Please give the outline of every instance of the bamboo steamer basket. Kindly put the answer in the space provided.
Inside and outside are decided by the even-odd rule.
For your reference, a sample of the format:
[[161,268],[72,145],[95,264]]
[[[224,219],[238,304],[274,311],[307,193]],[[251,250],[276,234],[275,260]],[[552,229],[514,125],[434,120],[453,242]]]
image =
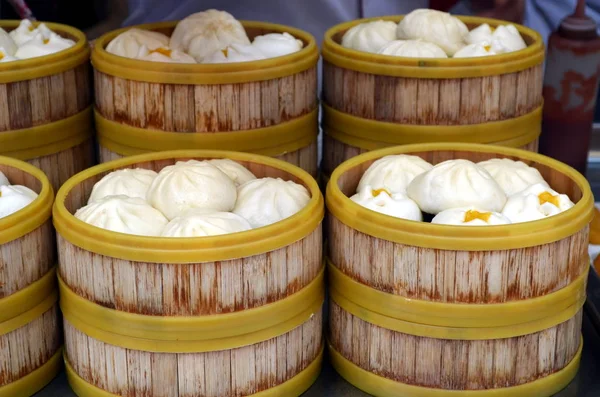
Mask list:
[[[0,64],[0,155],[18,158],[41,168],[48,177],[55,191],[69,177],[95,163],[92,139],[93,137],[91,107],[91,79],[89,63],[90,50],[85,35],[79,30],[62,24],[46,23],[48,27],[62,36],[73,40],[77,43],[67,50],[41,57]],[[19,21],[0,21],[0,26],[9,32],[18,26]]]
[[[579,364],[582,346],[580,333],[587,275],[590,265],[587,249],[589,223],[592,219],[593,197],[587,180],[573,169],[548,157],[521,150],[487,145],[441,143],[403,146],[374,151],[348,160],[335,170],[327,187],[330,305],[330,350],[334,367],[351,383],[375,396],[551,396],[567,385],[575,375]],[[534,222],[484,228],[437,225],[394,218],[370,211],[349,200],[365,170],[377,159],[388,154],[416,154],[433,163],[457,158],[481,161],[496,157],[518,159],[536,167],[555,190],[566,193],[576,204],[572,209],[550,218]]]
[[[360,23],[381,19],[399,22],[403,16],[392,16],[357,20],[337,25],[326,32],[322,50],[323,60],[323,88],[324,112],[323,128],[325,133],[324,167],[330,174],[342,161],[366,151],[402,144],[429,143],[444,141],[476,143],[491,143],[537,151],[537,139],[541,131],[542,86],[544,53],[543,40],[537,32],[520,25],[515,25],[528,45],[526,49],[511,53],[487,57],[452,59],[428,59],[397,57],[362,52],[342,47],[341,38],[348,29]],[[470,29],[485,22],[495,27],[508,22],[485,18],[460,16]]]
[[[322,355],[322,307],[324,296],[321,223],[324,215],[323,198],[315,181],[304,171],[285,162],[253,154],[213,151],[172,151],[128,157],[91,168],[68,180],[58,193],[53,213],[58,239],[61,304],[64,320],[67,372],[71,386],[79,396],[163,396],[184,397],[201,395],[220,396],[298,396],[312,384],[319,372]],[[88,197],[95,182],[112,170],[133,167],[159,170],[178,161],[190,159],[229,158],[242,164],[259,177],[269,176],[292,180],[307,187],[312,197],[308,205],[297,214],[273,225],[238,234],[201,238],[172,239],[131,236],[95,228],[75,218],[72,214]]]
[[46,176],[38,169],[19,160],[0,156],[0,171],[4,173],[12,183],[26,186],[38,193],[38,198],[25,208],[11,215],[0,219],[0,397],[27,397],[33,395],[55,377],[61,366],[61,333],[58,318],[58,294],[55,276],[56,251],[53,231],[50,218],[54,196],[52,188]]
[[[227,64],[170,64],[140,61],[117,56],[105,51],[106,45],[115,37],[129,28],[121,29],[107,34],[98,39],[92,52],[92,61],[94,68],[98,130],[101,160],[106,161],[118,157],[158,150],[179,149],[211,149],[246,151],[274,156],[302,167],[314,176],[317,168],[317,64],[319,56],[314,38],[306,32],[286,26],[260,22],[242,21],[250,38],[266,33],[287,32],[304,42],[304,48],[299,52],[280,57],[258,61]],[[141,29],[153,30],[170,35],[177,22],[165,22],[136,26]],[[157,138],[169,147],[148,146],[148,141]],[[143,134],[146,129],[148,138],[143,142],[133,139]],[[263,137],[262,145],[252,141],[257,135]],[[240,143],[231,146],[232,142],[241,139]],[[229,136],[223,132],[238,134]]]

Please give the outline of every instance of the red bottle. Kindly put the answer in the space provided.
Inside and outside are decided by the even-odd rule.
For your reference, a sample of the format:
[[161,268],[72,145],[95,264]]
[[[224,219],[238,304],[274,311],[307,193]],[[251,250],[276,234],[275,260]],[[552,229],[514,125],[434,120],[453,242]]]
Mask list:
[[585,1],[579,0],[575,13],[562,21],[559,29],[549,37],[543,90],[544,102],[542,133],[540,140],[540,153],[553,157],[575,168],[585,175],[596,102],[600,72],[600,42],[595,21],[585,15]]

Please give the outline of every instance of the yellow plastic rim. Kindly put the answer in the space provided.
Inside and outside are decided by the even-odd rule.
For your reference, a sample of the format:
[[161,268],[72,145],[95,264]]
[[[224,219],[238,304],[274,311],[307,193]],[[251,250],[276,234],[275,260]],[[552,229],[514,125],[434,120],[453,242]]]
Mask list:
[[231,349],[264,341],[286,333],[303,324],[321,309],[324,299],[324,268],[315,279],[301,290],[281,300],[255,308],[232,313],[203,316],[153,316],[130,313],[107,308],[78,296],[59,278],[59,285],[61,296],[61,308],[65,319],[82,332],[89,336],[109,344],[129,349],[169,353],[187,353],[213,351]]
[[365,321],[383,328],[416,336],[440,339],[463,340],[480,340],[510,338],[534,333],[553,327],[570,319],[582,308],[586,298],[585,288],[587,277],[587,271],[568,286],[556,292],[536,298],[499,304],[458,304],[433,302],[409,299],[401,296],[385,293],[357,282],[345,275],[333,265],[329,265],[330,295],[332,300],[344,310]]
[[54,266],[48,273],[38,280],[26,287],[4,298],[0,299],[0,331],[4,322],[11,320],[29,311],[39,305],[43,300],[51,295],[56,289],[56,269]]
[[[235,259],[260,254],[281,248],[293,243],[309,235],[318,227],[324,216],[323,197],[315,180],[307,172],[286,162],[268,157],[247,153],[219,151],[170,151],[151,153],[128,157],[99,165],[80,172],[65,182],[57,194],[53,212],[53,222],[58,233],[69,242],[81,248],[98,254],[126,260],[153,263],[189,263],[210,262]],[[279,169],[294,176],[306,186],[311,196],[309,203],[301,211],[290,217],[268,226],[244,232],[220,236],[192,238],[166,238],[137,236],[113,232],[92,226],[74,217],[65,206],[65,201],[68,194],[86,180],[103,173],[141,163],[167,159],[185,159],[187,158],[228,158],[234,160],[251,162]]]
[[[363,52],[343,47],[334,40],[334,36],[351,28],[361,23],[383,19],[399,22],[404,16],[387,16],[361,19],[343,23],[330,28],[325,34],[322,50],[323,60],[338,67],[370,74],[396,77],[417,78],[446,79],[492,76],[517,72],[542,64],[544,58],[544,47],[542,38],[537,32],[521,25],[514,24],[519,31],[521,35],[532,42],[527,48],[510,53],[486,57],[470,58],[454,58],[442,59],[397,57]],[[477,25],[487,23],[492,26],[498,26],[507,22],[494,19],[477,17],[458,16],[464,23]]]
[[41,185],[41,189],[36,199],[26,207],[6,217],[0,219],[0,244],[4,244],[17,239],[31,232],[39,227],[50,218],[54,199],[54,192],[46,175],[39,169],[23,161],[7,157],[0,156],[0,164],[18,169],[30,175],[39,181]]
[[326,133],[333,138],[346,144],[368,150],[375,150],[384,147],[409,144],[445,142],[483,143],[487,144],[508,141],[516,143],[524,142],[520,146],[524,145],[537,139],[541,132],[542,106],[538,107],[534,111],[519,117],[500,121],[477,124],[461,125],[420,125],[400,124],[367,119],[358,117],[338,111],[323,103],[323,126]]
[[121,155],[126,156],[136,155],[150,152],[185,149],[190,150],[218,150],[223,147],[233,151],[250,152],[267,156],[276,156],[295,151],[307,146],[317,139],[318,131],[318,109],[305,115],[287,122],[264,128],[228,132],[182,133],[138,128],[108,120],[95,111],[96,128],[98,135],[98,141],[101,146]]
[[545,377],[532,382],[516,386],[504,388],[480,390],[449,390],[430,388],[406,384],[394,381],[374,374],[361,368],[344,357],[329,343],[328,348],[332,364],[335,369],[343,378],[356,387],[376,397],[489,397],[550,397],[566,387],[575,377],[579,368],[583,345],[582,341],[576,354],[572,361],[561,370]]
[[[90,50],[85,34],[78,29],[62,24],[43,22],[52,30],[63,37],[66,34],[75,40],[76,44],[72,47],[60,52],[44,56],[10,62],[0,63],[0,83],[2,84],[34,79],[61,73],[74,68],[88,61],[90,56]],[[15,28],[19,25],[20,21],[16,20],[5,20],[0,22],[0,27],[6,30],[11,30]],[[36,26],[42,22],[32,22]]]
[[92,117],[91,106],[84,110],[70,117],[50,123],[24,129],[7,131],[0,133],[0,154],[10,157],[27,160],[48,155],[59,152],[80,144],[92,136]]
[[295,53],[279,57],[264,60],[247,62],[222,64],[188,64],[149,62],[121,57],[107,52],[105,48],[110,41],[118,35],[133,27],[146,30],[163,30],[176,27],[176,21],[138,25],[117,30],[108,33],[96,40],[92,53],[92,63],[95,69],[106,74],[130,80],[156,83],[173,84],[204,84],[208,85],[244,83],[258,81],[270,80],[293,75],[316,67],[319,57],[318,49],[314,37],[308,33],[298,29],[286,26],[263,22],[247,21],[241,21],[245,28],[255,28],[273,32],[286,32],[303,41],[305,45],[303,49]]
[[[550,243],[570,236],[585,228],[590,222],[593,215],[594,201],[590,186],[584,176],[569,166],[551,158],[524,150],[490,145],[459,143],[436,143],[399,146],[368,152],[347,160],[334,170],[326,189],[326,201],[329,212],[347,226],[371,236],[400,244],[436,249],[474,251],[505,250],[523,248]],[[343,174],[362,164],[388,155],[430,152],[449,151],[491,153],[546,165],[573,180],[582,192],[582,197],[573,208],[557,215],[536,221],[509,225],[479,227],[450,226],[404,220],[384,215],[367,209],[351,201],[339,188],[338,181]]]
[[[298,374],[285,382],[279,385],[254,394],[248,395],[248,397],[295,397],[299,396],[311,387],[318,377],[320,373],[324,351],[324,346],[315,360],[302,371]],[[119,395],[108,392],[97,387],[87,382],[79,376],[69,363],[65,355],[64,359],[67,377],[70,386],[78,397],[120,397]]]
[[0,386],[0,397],[28,397],[32,396],[48,384],[51,380],[57,376],[62,366],[62,362],[61,358],[62,354],[62,348],[60,348],[47,362],[35,370],[16,381],[4,386]]

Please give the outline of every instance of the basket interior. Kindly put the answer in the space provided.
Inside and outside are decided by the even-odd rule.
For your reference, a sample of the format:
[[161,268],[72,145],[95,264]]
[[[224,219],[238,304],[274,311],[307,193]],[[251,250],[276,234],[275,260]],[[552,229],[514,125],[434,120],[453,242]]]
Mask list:
[[[145,162],[135,163],[116,168],[110,171],[99,173],[87,179],[68,192],[65,201],[65,205],[68,211],[72,214],[78,209],[86,205],[94,185],[96,183],[106,175],[111,172],[118,169],[139,168],[149,169],[158,172],[165,167],[174,164],[179,161],[186,161],[191,159],[198,160],[205,160],[211,158],[195,157],[181,157],[183,158],[160,160]],[[282,170],[256,162],[242,161],[234,160],[248,169],[258,178],[267,177],[280,178],[287,181],[293,181],[306,187],[311,195],[310,187],[301,179],[294,175]]]
[[4,164],[0,164],[0,171],[5,174],[9,181],[13,185],[20,185],[25,186],[36,192],[38,194],[40,194],[42,187],[42,182],[30,174],[24,171],[14,167]]
[[[581,199],[583,192],[576,182],[568,176],[554,169],[547,165],[513,156],[506,156],[501,154],[464,151],[453,151],[439,150],[441,151],[417,152],[408,152],[403,154],[415,155],[420,157],[434,165],[447,160],[456,159],[464,159],[472,161],[476,163],[494,158],[508,158],[514,160],[519,160],[539,170],[544,178],[555,191],[563,194],[567,194],[575,204]],[[363,174],[376,159],[365,162],[349,170],[341,175],[338,180],[338,185],[340,189],[345,195],[349,197],[353,195]]]

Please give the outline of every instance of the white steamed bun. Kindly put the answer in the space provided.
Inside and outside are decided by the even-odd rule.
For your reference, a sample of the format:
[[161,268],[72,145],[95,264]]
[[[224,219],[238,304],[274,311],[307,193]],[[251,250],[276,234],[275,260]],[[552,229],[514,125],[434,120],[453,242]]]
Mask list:
[[123,195],[130,197],[137,197],[145,200],[149,187],[158,174],[151,170],[138,168],[136,169],[124,169],[111,172],[105,176],[93,186],[91,194],[88,203],[97,201],[107,196]]
[[267,58],[271,58],[285,55],[297,52],[301,50],[304,43],[288,33],[282,33],[284,34],[276,33],[271,33],[255,37],[251,45],[260,52]]
[[509,197],[516,193],[520,192],[533,185],[538,183],[550,187],[537,169],[529,166],[521,161],[517,161],[505,159],[492,159],[478,163],[477,165],[485,169],[495,180]]
[[83,207],[76,211],[75,217],[93,226],[116,232],[135,235],[146,236],[160,236],[168,221],[162,213],[148,204],[147,202],[140,198],[123,196],[108,196],[93,202]]
[[232,160],[228,159],[214,159],[207,162],[211,164],[216,167],[228,176],[234,183],[236,187],[241,185],[251,180],[256,179],[256,176],[246,168],[240,164]]
[[136,58],[138,55],[143,45],[149,50],[155,50],[159,48],[168,48],[169,44],[169,37],[161,33],[152,31],[135,28],[132,28],[116,36],[106,47],[107,52],[120,56],[130,58]]
[[573,207],[574,204],[567,195],[558,193],[550,188],[545,184],[538,183],[510,197],[509,198],[502,212],[502,214],[515,223],[533,221],[556,215]]
[[432,165],[418,156],[400,154],[402,155],[389,155],[376,160],[366,171],[363,175],[356,190],[360,192],[370,185],[375,190],[384,189],[392,195],[399,193],[406,194],[406,189],[415,177],[433,168]]
[[184,52],[163,47],[158,48],[153,50],[149,50],[146,46],[142,46],[137,54],[136,59],[141,60],[155,62],[176,63],[180,63],[195,64],[196,62],[194,58]]
[[0,171],[0,186],[10,185],[10,183],[8,179],[2,171]]
[[238,188],[238,197],[233,212],[238,215],[248,220],[252,227],[257,228],[275,223],[291,216],[303,209],[310,200],[310,195],[305,187],[292,181],[285,181],[279,178],[262,178],[248,181]]
[[24,186],[18,185],[0,185],[0,218],[3,218],[12,214],[22,209],[35,200],[39,196],[34,191]]
[[509,219],[500,213],[496,212],[491,212],[473,207],[469,207],[465,208],[456,208],[445,210],[437,214],[431,221],[432,224],[438,224],[462,226],[489,226],[510,224],[511,223]]
[[2,47],[0,47],[0,63],[15,61],[19,59],[11,55]]
[[492,212],[500,212],[506,202],[506,196],[503,190],[486,170],[467,160],[458,159],[445,161],[436,165],[430,170],[415,177],[407,189],[408,196],[416,202],[423,211],[432,214],[437,214],[447,209],[473,206],[479,208],[483,208]]
[[453,58],[459,58],[480,57],[487,56],[496,55],[489,45],[477,44],[469,44],[462,48],[454,54]]
[[343,35],[341,45],[345,47],[364,52],[377,53],[383,46],[391,41],[396,39],[396,23],[389,21],[378,20],[376,21],[362,23],[351,28]]
[[366,186],[349,199],[368,209],[387,215],[398,218],[416,221],[422,221],[422,214],[417,204],[412,200],[401,193],[397,193],[390,195],[390,193],[384,189],[373,190],[371,186]]
[[25,19],[20,22],[18,27],[10,32],[9,35],[13,40],[17,47],[19,47],[35,37],[38,33],[42,34],[43,38],[49,38],[51,31],[43,22],[36,27],[35,28],[30,20]]
[[250,41],[248,38],[243,26],[230,14],[224,11],[211,9],[206,11],[195,13],[185,18],[178,23],[170,39],[170,48],[180,50],[186,52],[195,58],[197,62],[203,62],[204,58],[233,44],[249,45]]
[[179,161],[174,165],[163,168],[151,184],[147,194],[147,201],[154,207],[159,210],[170,220],[182,215],[188,210],[196,208],[210,209],[217,211],[231,211],[235,205],[237,196],[235,184],[227,175],[210,163],[190,160],[185,162]]
[[492,29],[488,24],[483,24],[478,27],[470,31],[467,37],[467,42],[470,44],[476,44],[486,46],[490,46],[490,51],[496,54],[508,53],[526,48],[526,44],[515,25],[499,25],[496,29]]
[[194,237],[213,236],[226,234],[246,231],[252,228],[248,221],[240,216],[230,212],[213,212],[209,210],[198,209],[194,209],[187,212],[180,217],[175,218],[168,223],[162,233],[162,237]]
[[4,29],[0,28],[0,48],[4,49],[3,50],[3,53],[10,56],[14,56],[15,53],[17,49],[17,46],[15,42],[11,37]]
[[419,40],[394,40],[383,46],[378,53],[385,55],[419,58],[447,58],[446,53],[440,47],[435,44]]
[[418,9],[406,15],[398,25],[397,30],[397,38],[402,39],[423,40],[437,45],[445,51],[448,56],[453,55],[466,44],[465,41],[469,31],[467,27],[463,22],[447,13],[439,11],[426,9]]
[[75,42],[69,39],[63,38],[57,34],[52,32],[48,38],[47,38],[41,33],[36,34],[33,38],[20,46],[15,53],[15,57],[19,59],[27,59],[52,54],[69,48],[76,44]]
[[266,59],[266,57],[255,47],[251,45],[231,44],[231,45],[222,50],[218,50],[204,57],[202,63],[208,64],[217,63],[227,63],[248,62]]

